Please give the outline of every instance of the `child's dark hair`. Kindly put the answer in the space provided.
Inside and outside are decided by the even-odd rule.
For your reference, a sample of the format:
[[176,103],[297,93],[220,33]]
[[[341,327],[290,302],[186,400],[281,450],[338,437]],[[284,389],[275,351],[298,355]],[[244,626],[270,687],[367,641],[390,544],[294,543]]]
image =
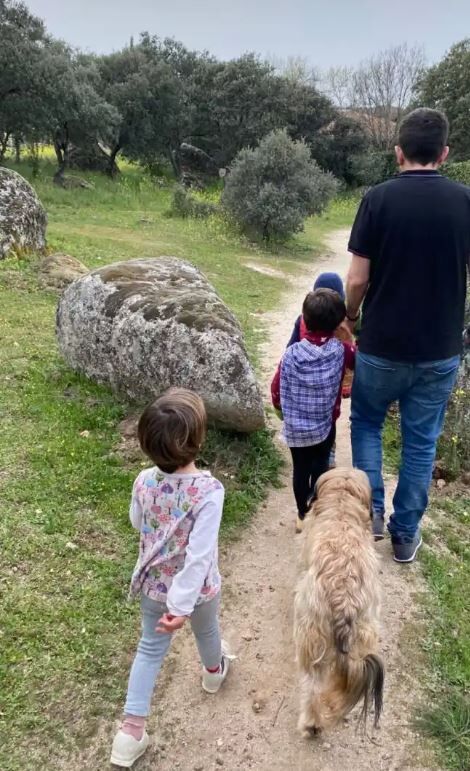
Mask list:
[[183,388],[171,388],[146,408],[140,418],[138,426],[138,437],[142,450],[163,472],[174,473],[178,468],[183,467],[194,461],[205,439],[207,419],[206,412],[202,399],[195,393]]
[[406,115],[400,124],[399,131],[398,143],[405,157],[408,161],[424,165],[437,162],[447,144],[449,128],[447,117],[440,111],[428,108],[418,108]]
[[315,332],[319,331],[329,333],[333,332],[345,318],[346,314],[346,309],[344,301],[337,292],[326,288],[321,288],[307,294],[303,304],[302,311],[303,316],[306,327],[311,332]]

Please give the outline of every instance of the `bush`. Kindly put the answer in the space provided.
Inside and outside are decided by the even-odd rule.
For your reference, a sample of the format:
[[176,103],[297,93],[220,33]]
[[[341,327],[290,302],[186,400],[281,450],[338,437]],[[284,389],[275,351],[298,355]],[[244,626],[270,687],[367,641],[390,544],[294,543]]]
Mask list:
[[190,217],[205,219],[217,212],[217,206],[213,203],[209,201],[200,200],[193,195],[186,189],[180,185],[175,185],[170,212],[171,216],[177,216],[185,218]]
[[438,451],[438,457],[447,475],[451,478],[456,478],[461,471],[470,471],[470,332],[470,284],[469,282],[465,316],[465,327],[467,331],[464,337],[464,354],[460,367],[455,389],[449,401],[444,430],[439,442]]
[[309,149],[305,143],[291,140],[285,130],[272,132],[264,138],[256,149],[243,149],[238,155],[231,168],[222,197],[222,203],[232,217],[247,231],[268,240],[273,238],[284,239],[303,229],[304,221],[309,215],[321,213],[337,190],[337,182],[331,174],[322,172],[316,162],[311,158]]
[[442,167],[442,172],[448,177],[453,180],[470,186],[470,161],[461,161],[463,162],[458,162],[446,164]]
[[397,166],[394,153],[383,151],[371,151],[371,152],[351,157],[349,163],[349,177],[354,185],[369,187],[380,183],[393,176],[397,170]]

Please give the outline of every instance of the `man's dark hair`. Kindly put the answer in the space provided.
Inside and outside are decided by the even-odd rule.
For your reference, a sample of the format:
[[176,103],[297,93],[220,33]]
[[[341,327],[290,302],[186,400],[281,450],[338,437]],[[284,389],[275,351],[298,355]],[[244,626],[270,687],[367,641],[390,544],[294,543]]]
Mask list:
[[172,473],[194,461],[204,441],[206,433],[206,413],[203,401],[196,393],[182,388],[171,388],[145,409],[139,421],[138,428],[138,436],[142,450],[158,467],[163,472]]
[[406,115],[400,125],[398,143],[404,155],[407,160],[424,166],[433,163],[437,162],[447,143],[449,130],[448,120],[444,113],[437,110],[425,108],[419,108]]
[[346,317],[346,309],[344,301],[337,292],[326,288],[322,288],[308,293],[304,301],[302,311],[303,316],[306,327],[311,332],[321,332],[332,333]]

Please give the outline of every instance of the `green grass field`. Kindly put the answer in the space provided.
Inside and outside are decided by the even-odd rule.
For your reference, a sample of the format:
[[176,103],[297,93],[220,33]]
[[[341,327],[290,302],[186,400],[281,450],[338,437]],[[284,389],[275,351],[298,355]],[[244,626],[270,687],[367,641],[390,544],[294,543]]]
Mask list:
[[425,648],[429,665],[425,684],[430,694],[430,707],[420,719],[419,724],[427,733],[436,739],[443,766],[454,771],[467,771],[470,767],[470,547],[469,543],[470,496],[461,492],[445,498],[437,498],[433,501],[430,512],[434,526],[423,531],[428,547],[422,551],[421,562],[430,591],[424,600],[428,613],[427,630]]
[[[33,257],[0,261],[1,306],[0,311],[0,484],[0,537],[2,545],[2,570],[0,723],[3,771],[50,768],[94,733],[100,717],[119,713],[137,622],[136,608],[124,601],[137,550],[136,538],[128,523],[127,510],[132,481],[144,461],[141,457],[128,458],[119,453],[119,424],[132,408],[116,400],[109,392],[70,372],[57,356],[54,335],[54,315],[58,295],[37,288],[37,261]],[[280,302],[285,281],[249,269],[247,262],[272,266],[290,274],[313,261],[321,248],[325,232],[351,222],[355,201],[336,202],[323,218],[308,221],[306,231],[287,245],[269,251],[244,239],[216,217],[204,222],[167,217],[172,191],[156,185],[137,168],[127,167],[116,183],[94,174],[82,175],[94,182],[95,190],[63,191],[52,186],[53,167],[44,161],[33,183],[49,215],[48,243],[50,250],[69,253],[91,267],[139,256],[175,255],[189,259],[202,269],[241,321],[251,356],[257,362],[257,345],[263,334],[260,314]],[[225,539],[247,520],[277,478],[280,462],[268,430],[244,438],[211,430],[203,459],[222,478],[227,490],[223,529]],[[31,168],[25,163],[16,170],[31,179]]]

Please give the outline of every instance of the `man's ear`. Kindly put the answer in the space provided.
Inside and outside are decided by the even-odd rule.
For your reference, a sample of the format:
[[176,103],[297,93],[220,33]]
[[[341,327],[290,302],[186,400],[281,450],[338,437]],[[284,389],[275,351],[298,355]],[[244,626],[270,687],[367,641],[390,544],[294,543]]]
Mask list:
[[437,166],[439,166],[443,164],[447,160],[449,152],[449,146],[445,146],[442,152],[437,161]]
[[399,167],[403,166],[406,160],[403,152],[400,146],[396,145],[394,149],[397,162]]

